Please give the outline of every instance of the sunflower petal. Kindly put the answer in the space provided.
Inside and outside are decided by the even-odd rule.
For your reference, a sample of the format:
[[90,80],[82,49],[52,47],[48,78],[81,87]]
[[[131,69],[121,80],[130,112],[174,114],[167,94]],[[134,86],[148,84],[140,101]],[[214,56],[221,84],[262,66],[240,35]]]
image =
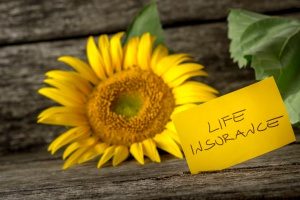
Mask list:
[[48,150],[49,151],[53,154],[59,149],[63,146],[81,137],[87,137],[90,130],[89,127],[76,127],[70,129],[59,136],[49,145]]
[[104,34],[99,37],[98,45],[99,47],[101,57],[102,56],[104,68],[108,77],[112,76],[113,74],[113,69],[111,57],[110,52],[110,47],[108,35]]
[[202,103],[210,100],[215,98],[215,96],[210,97],[196,96],[186,96],[188,97],[184,97],[176,99],[175,102],[176,105],[180,105],[194,103]]
[[49,98],[58,103],[65,106],[77,107],[81,107],[84,105],[77,101],[67,96],[62,93],[57,89],[56,88],[46,87],[47,88],[42,88],[38,90],[38,93]]
[[63,160],[64,160],[76,150],[80,147],[80,143],[79,142],[75,142],[71,144],[65,149],[65,150],[63,154]]
[[[170,68],[162,77],[165,81],[166,82],[171,82],[175,80],[185,74],[196,71],[200,71],[203,68],[203,66],[199,64],[193,63],[187,63],[179,65],[176,67]],[[200,75],[207,75],[207,73],[203,71],[201,71],[203,73]]]
[[73,100],[81,104],[83,104],[85,103],[87,99],[87,95],[77,90],[76,89],[76,88],[72,86],[54,79],[45,79],[44,82],[54,87],[59,90],[59,91]]
[[91,147],[91,148],[82,155],[80,159],[79,159],[77,163],[80,164],[93,159],[98,156],[103,154],[106,148],[107,148],[107,144],[103,143],[98,143],[93,145],[91,144],[90,143]]
[[201,91],[210,92],[216,94],[220,93],[215,89],[203,83],[195,81],[188,81],[183,84],[175,88],[173,88],[173,92],[179,92],[177,93],[183,92],[187,90],[191,91],[195,91],[199,92]]
[[109,146],[105,143],[98,143],[100,144],[96,144],[94,147],[95,150],[98,154],[99,155],[103,154],[108,147]]
[[143,150],[142,143],[138,143],[140,142],[136,143],[133,143],[130,147],[130,152],[135,159],[141,164],[143,165],[144,163],[144,159]]
[[173,121],[170,121],[170,123],[169,121],[165,127],[166,128],[165,132],[171,137],[173,137],[171,138],[177,142],[177,143],[181,144],[179,137],[177,133],[177,131],[174,125]]
[[85,94],[89,94],[92,90],[93,88],[90,83],[79,75],[78,73],[69,71],[55,70],[53,70],[46,73],[46,76],[52,78],[61,82],[65,84],[67,84],[79,89],[81,91]]
[[85,152],[77,162],[79,164],[86,162],[93,159],[97,156],[99,155],[95,150],[94,148],[90,148],[89,150]]
[[216,95],[210,93],[202,94],[189,93],[185,94],[181,94],[180,96],[176,95],[175,97],[175,101],[176,105],[180,105],[188,103],[200,103],[208,101],[213,99],[216,98]]
[[105,163],[113,157],[115,149],[115,146],[111,146],[107,148],[104,152],[104,153],[98,163],[97,168],[101,168]]
[[168,130],[176,132],[176,129],[174,124],[173,121],[170,121],[166,124],[165,128]]
[[95,137],[90,137],[84,140],[80,141],[81,146],[90,146],[94,145],[97,141],[97,138]]
[[122,71],[121,70],[123,58],[123,51],[121,41],[122,36],[123,38],[124,32],[120,32],[112,36],[110,40],[110,51],[112,60],[112,64],[117,73],[118,72]]
[[142,69],[146,70],[150,68],[150,61],[152,49],[153,44],[153,40],[151,37],[150,33],[144,33],[141,37],[140,42],[138,48],[137,56],[138,60],[138,66]]
[[[172,112],[171,117],[175,114],[179,113],[186,110],[194,107],[198,105],[195,104],[183,104],[185,105],[180,105],[174,108],[173,113]],[[175,128],[174,130],[176,130]]]
[[155,162],[159,162],[161,161],[160,158],[159,154],[156,147],[155,143],[152,138],[151,138],[144,140],[142,143],[143,146],[143,150],[146,156],[148,156],[151,160]]
[[70,145],[68,147],[65,151],[63,155],[63,159],[64,159],[70,155],[73,151],[80,147],[92,147],[97,141],[97,139],[93,137],[88,137],[73,143]]
[[137,66],[138,62],[137,61],[137,54],[139,43],[139,39],[138,37],[134,37],[130,39],[125,48],[126,50],[125,49],[124,65],[123,63],[124,69],[126,69],[131,68],[135,66]]
[[70,114],[63,113],[59,113],[59,114],[52,115],[47,117],[40,118],[38,119],[38,123],[50,124],[54,125],[71,126],[84,126],[89,125],[89,123],[86,117],[82,115]]
[[79,109],[75,107],[58,106],[55,106],[48,108],[41,112],[38,116],[38,118],[46,118],[53,115],[58,114],[62,114],[62,113],[66,114],[70,114],[83,115],[85,114],[85,109]]
[[156,66],[160,60],[168,55],[168,49],[164,46],[162,45],[158,45],[155,49],[152,55],[151,62],[151,67],[152,69],[156,67]]
[[101,80],[105,80],[106,78],[106,77],[103,65],[103,61],[101,57],[100,53],[97,47],[93,37],[91,35],[88,39],[87,44],[87,57],[90,65],[95,73]]
[[171,68],[177,68],[177,64],[178,65],[183,62],[191,60],[191,58],[189,55],[185,54],[174,54],[165,57],[161,59],[155,67],[153,67],[153,71],[159,76],[161,76]]
[[201,71],[193,71],[195,72],[190,72],[183,75],[171,82],[166,82],[166,83],[169,87],[174,88],[180,85],[186,81],[187,79],[197,76],[202,76],[203,72]]
[[179,147],[178,146],[171,137],[170,137],[164,132],[160,134],[156,134],[155,138],[154,136],[154,141],[155,141],[157,146],[162,149],[168,152],[176,157],[181,158],[183,158],[182,152],[181,152]]
[[125,160],[129,155],[128,147],[124,146],[117,146],[115,150],[114,156],[113,159],[113,166],[116,166]]
[[64,62],[65,63],[74,69],[85,79],[89,81],[95,85],[97,85],[99,81],[99,80],[96,75],[93,71],[88,64],[81,60],[75,57],[67,56],[63,56],[58,58],[58,61]]
[[179,137],[176,131],[173,131],[168,129],[164,131],[166,132],[165,133],[169,136],[178,144],[180,149],[181,149],[181,142]]
[[216,95],[212,93],[208,92],[194,91],[189,91],[187,90],[183,92],[176,92],[174,95],[175,101],[181,101],[181,99],[184,99],[190,97],[197,97],[203,100],[204,101],[208,101],[214,98],[216,98]]
[[71,167],[76,164],[79,159],[80,159],[81,155],[85,153],[88,149],[90,147],[85,147],[87,148],[81,148],[74,152],[65,162],[63,166],[63,168],[64,170]]

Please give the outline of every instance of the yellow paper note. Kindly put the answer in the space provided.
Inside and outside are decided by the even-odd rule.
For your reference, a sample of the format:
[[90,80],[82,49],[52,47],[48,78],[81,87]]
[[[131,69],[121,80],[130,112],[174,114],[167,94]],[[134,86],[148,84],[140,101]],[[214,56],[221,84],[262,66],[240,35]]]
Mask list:
[[258,156],[276,149],[295,141],[295,136],[289,120],[288,115],[275,82],[273,78],[267,78],[267,79],[210,101],[175,115],[173,119],[176,128],[179,135],[190,171],[194,174],[203,171],[221,170]]

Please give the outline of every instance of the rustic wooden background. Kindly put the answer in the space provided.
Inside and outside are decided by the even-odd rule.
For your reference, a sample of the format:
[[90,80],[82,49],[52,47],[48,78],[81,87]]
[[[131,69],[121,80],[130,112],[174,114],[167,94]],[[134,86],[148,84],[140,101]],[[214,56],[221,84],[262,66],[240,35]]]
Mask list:
[[[35,93],[42,86],[43,74],[48,70],[66,67],[56,61],[58,56],[65,55],[77,56],[85,59],[85,43],[88,36],[116,32],[124,30],[132,18],[148,1],[144,0],[106,0],[0,0],[0,155],[0,198],[11,199],[43,199],[84,198],[101,197],[106,199],[121,198],[145,199],[160,198],[202,198],[284,197],[300,197],[300,144],[297,142],[274,152],[221,172],[205,173],[191,176],[184,161],[165,156],[163,165],[150,163],[140,168],[134,161],[129,161],[117,168],[107,167],[99,171],[94,168],[95,163],[77,167],[68,171],[59,171],[62,161],[57,157],[51,157],[46,151],[46,145],[63,129],[59,128],[36,124],[37,113],[53,103]],[[230,8],[243,8],[272,15],[291,17],[300,19],[300,0],[221,0],[159,0],[158,5],[162,21],[166,31],[166,38],[168,46],[178,52],[185,52],[191,54],[201,63],[205,65],[210,76],[206,81],[218,89],[224,94],[254,82],[253,70],[249,69],[241,70],[229,59],[226,17]]]

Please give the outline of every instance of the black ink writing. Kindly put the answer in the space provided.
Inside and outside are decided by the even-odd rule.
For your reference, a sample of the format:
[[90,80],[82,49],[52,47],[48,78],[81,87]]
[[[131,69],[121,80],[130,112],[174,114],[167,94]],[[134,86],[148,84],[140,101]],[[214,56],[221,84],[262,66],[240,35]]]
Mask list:
[[217,120],[219,124],[217,125],[216,126],[216,122],[214,126],[215,128],[212,128],[212,123],[210,122],[208,122],[208,132],[211,133],[216,131],[221,130],[227,126],[230,122],[232,122],[236,123],[241,121],[244,120],[244,116],[246,109],[243,109],[238,111],[232,113],[232,114],[224,116]]
[[[195,155],[203,151],[207,151],[212,149],[218,146],[222,146],[235,140],[245,138],[251,135],[262,133],[266,132],[269,128],[270,129],[280,126],[279,119],[283,117],[283,115],[279,116],[275,117],[262,122],[256,123],[251,123],[249,124],[249,128],[245,130],[241,130],[239,129],[237,130],[233,133],[226,133],[220,136],[216,136],[215,139],[208,139],[202,144],[199,140],[197,145],[195,146],[191,144],[190,145],[191,150],[193,155]],[[239,110],[240,114],[236,113],[237,117],[232,117],[233,120],[237,120],[240,121],[244,119],[242,114],[241,113],[241,112],[246,110],[245,109],[240,111]],[[223,119],[229,119],[226,115]],[[229,120],[224,120],[227,121]]]

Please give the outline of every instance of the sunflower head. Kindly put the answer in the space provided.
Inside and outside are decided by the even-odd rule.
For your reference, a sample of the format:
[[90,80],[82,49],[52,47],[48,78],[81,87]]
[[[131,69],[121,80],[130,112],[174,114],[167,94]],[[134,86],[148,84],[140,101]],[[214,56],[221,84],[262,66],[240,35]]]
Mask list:
[[71,67],[72,71],[55,70],[47,72],[45,82],[48,86],[40,89],[39,93],[51,99],[59,104],[43,111],[38,117],[38,123],[66,126],[70,128],[51,143],[48,149],[52,154],[62,147],[66,146],[62,158],[66,160],[63,167],[65,169],[77,164],[82,163],[95,158],[99,158],[98,168],[111,159],[114,167],[126,159],[131,154],[140,164],[144,164],[144,156],[155,162],[161,162],[157,147],[179,158],[183,157],[181,150],[180,142],[173,124],[170,119],[173,114],[184,110],[211,99],[215,98],[216,90],[202,83],[190,80],[191,77],[208,75],[202,70],[203,66],[194,62],[188,54],[169,54],[168,49],[162,45],[153,47],[154,37],[147,32],[140,37],[133,37],[126,44],[122,45],[123,33],[117,33],[110,38],[106,35],[100,35],[97,46],[93,37],[89,37],[87,43],[87,62],[71,56],[64,56],[57,59]]

